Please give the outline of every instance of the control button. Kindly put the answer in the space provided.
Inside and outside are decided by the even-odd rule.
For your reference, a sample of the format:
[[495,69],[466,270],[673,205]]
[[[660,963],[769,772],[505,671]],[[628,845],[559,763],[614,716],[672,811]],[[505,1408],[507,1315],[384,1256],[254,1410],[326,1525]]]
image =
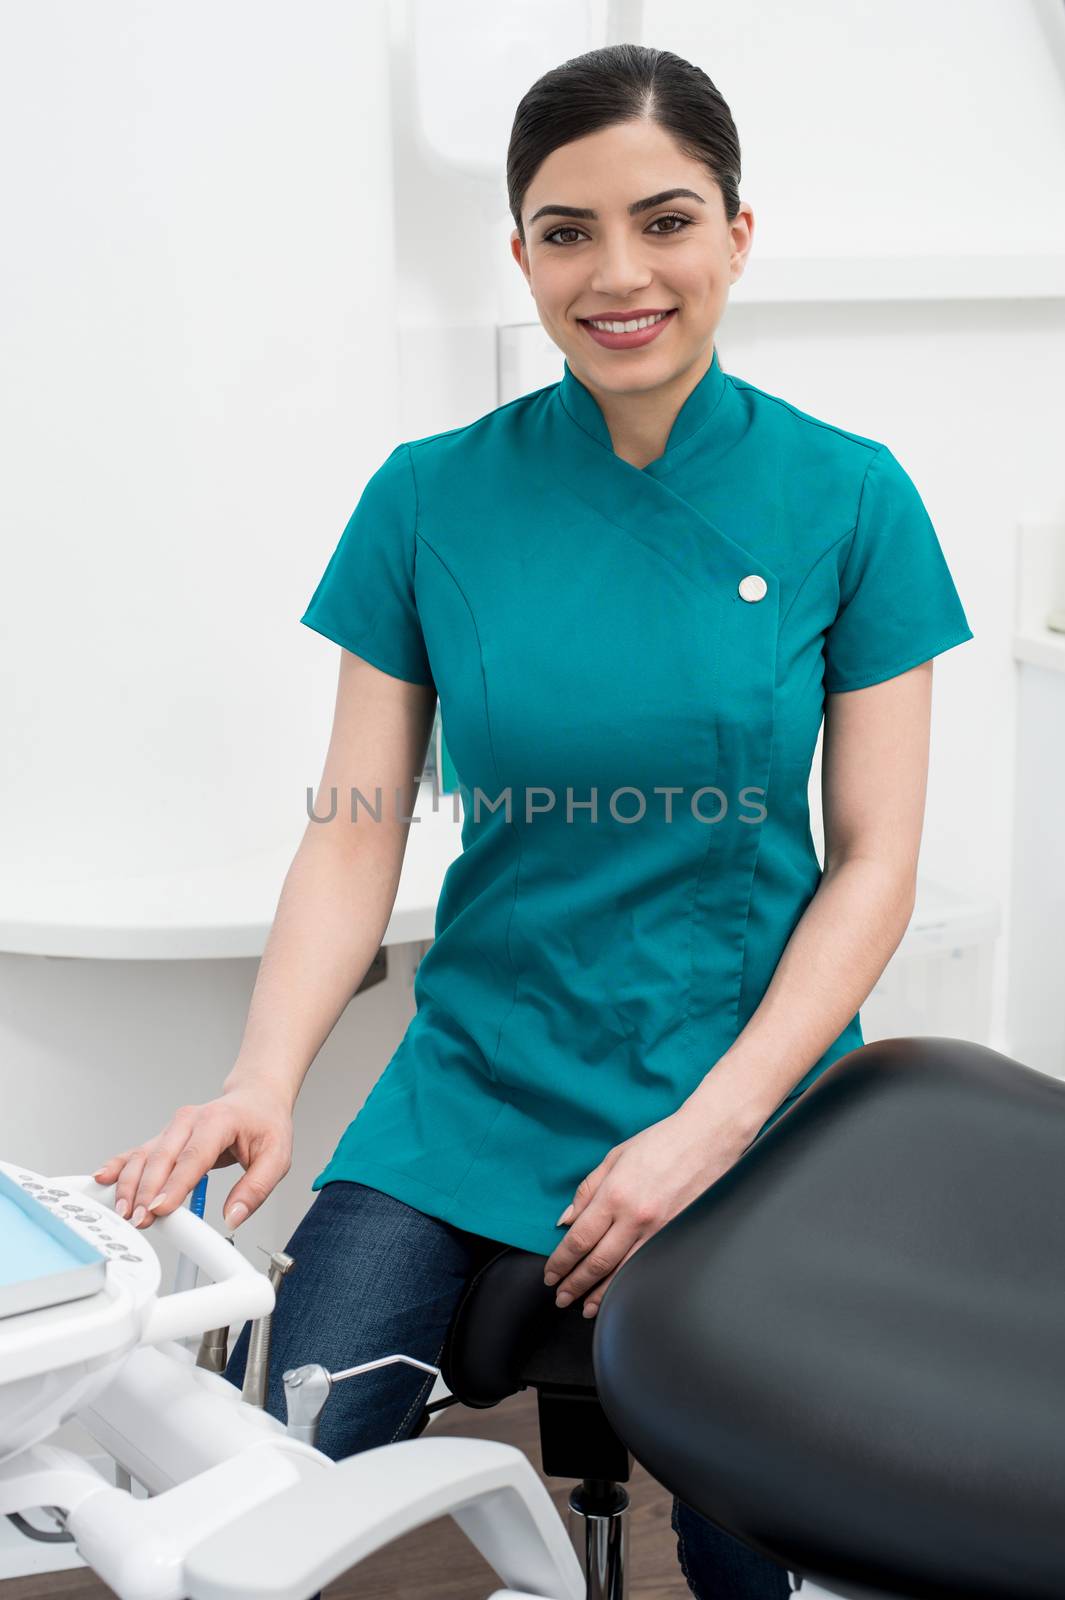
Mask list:
[[141,1258],[137,1255],[129,1252],[122,1252],[119,1259],[135,1262],[139,1262]]
[[764,578],[756,574],[751,574],[744,577],[739,583],[738,592],[745,601],[752,602],[762,600],[768,591],[768,586]]

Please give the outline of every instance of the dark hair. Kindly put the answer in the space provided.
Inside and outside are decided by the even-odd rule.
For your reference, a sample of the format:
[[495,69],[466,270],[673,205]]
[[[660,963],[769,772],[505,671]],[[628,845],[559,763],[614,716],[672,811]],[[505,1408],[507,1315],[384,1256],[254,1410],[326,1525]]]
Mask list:
[[521,99],[515,114],[507,153],[507,181],[509,206],[523,245],[526,241],[520,213],[525,194],[539,166],[556,148],[606,127],[633,120],[648,118],[669,132],[686,155],[707,165],[722,192],[729,222],[739,213],[740,141],[727,103],[705,72],[673,52],[624,43],[596,49],[567,60],[538,79]]

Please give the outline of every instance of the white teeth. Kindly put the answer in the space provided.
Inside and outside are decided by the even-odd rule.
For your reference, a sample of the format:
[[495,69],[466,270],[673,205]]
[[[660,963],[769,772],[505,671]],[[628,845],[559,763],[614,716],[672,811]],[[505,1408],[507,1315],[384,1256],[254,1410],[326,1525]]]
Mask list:
[[636,319],[629,321],[601,321],[593,319],[588,319],[592,326],[603,331],[608,331],[616,333],[625,333],[639,330],[663,320],[671,313],[665,312],[652,317]]

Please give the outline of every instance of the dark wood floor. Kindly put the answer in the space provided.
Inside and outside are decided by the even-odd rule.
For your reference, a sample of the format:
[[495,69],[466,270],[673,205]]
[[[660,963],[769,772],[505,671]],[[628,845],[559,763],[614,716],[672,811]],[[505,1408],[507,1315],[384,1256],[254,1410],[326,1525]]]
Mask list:
[[[481,1600],[501,1584],[498,1577],[447,1515],[421,1527],[365,1561],[324,1590],[325,1600],[394,1600],[398,1593],[410,1600]],[[629,1484],[629,1596],[634,1600],[690,1600],[690,1593],[676,1560],[676,1541],[670,1525],[671,1497],[635,1462]],[[540,1466],[535,1393],[528,1389],[492,1408],[478,1411],[456,1404],[437,1415],[429,1427],[434,1437],[444,1435],[492,1438],[521,1448],[539,1474]],[[107,1597],[114,1593],[85,1568],[72,1571],[29,1576],[0,1583],[0,1600],[53,1600],[57,1597]],[[541,1475],[564,1521],[571,1482]]]

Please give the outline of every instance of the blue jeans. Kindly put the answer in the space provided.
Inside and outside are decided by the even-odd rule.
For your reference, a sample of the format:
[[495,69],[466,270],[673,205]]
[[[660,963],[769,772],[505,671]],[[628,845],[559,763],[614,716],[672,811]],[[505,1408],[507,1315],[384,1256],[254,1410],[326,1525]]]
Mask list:
[[[283,1421],[287,1418],[281,1372],[312,1361],[333,1372],[397,1351],[438,1366],[450,1324],[470,1277],[501,1248],[500,1242],[468,1232],[428,1215],[387,1194],[357,1182],[334,1180],[322,1187],[285,1248],[296,1264],[280,1285],[273,1317],[266,1411]],[[396,1364],[342,1381],[334,1388],[322,1414],[318,1447],[334,1461],[415,1434],[435,1378],[405,1364]],[[756,1553],[674,1498],[672,1526],[678,1537],[678,1559],[696,1600],[786,1600],[792,1589],[785,1569]],[[243,1382],[250,1329],[245,1326],[224,1369],[226,1378],[239,1387]]]

